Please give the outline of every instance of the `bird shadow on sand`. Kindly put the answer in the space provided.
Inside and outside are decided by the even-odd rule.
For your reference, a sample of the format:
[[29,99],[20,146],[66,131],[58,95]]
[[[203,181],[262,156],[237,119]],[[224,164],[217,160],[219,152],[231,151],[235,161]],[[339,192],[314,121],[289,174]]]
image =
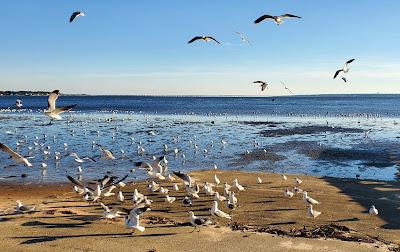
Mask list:
[[12,239],[28,239],[26,240],[21,242],[20,244],[34,244],[47,242],[54,241],[61,239],[83,238],[88,237],[93,237],[91,238],[99,237],[120,238],[128,238],[149,237],[155,237],[170,236],[178,234],[176,233],[168,233],[152,234],[134,235],[133,236],[131,232],[127,233],[113,234],[94,234],[72,235],[50,236],[22,236],[12,237]]
[[87,222],[75,223],[47,223],[39,221],[30,221],[22,224],[21,225],[21,226],[26,227],[35,227],[54,228],[82,228],[83,226],[91,224],[93,222],[85,221]]

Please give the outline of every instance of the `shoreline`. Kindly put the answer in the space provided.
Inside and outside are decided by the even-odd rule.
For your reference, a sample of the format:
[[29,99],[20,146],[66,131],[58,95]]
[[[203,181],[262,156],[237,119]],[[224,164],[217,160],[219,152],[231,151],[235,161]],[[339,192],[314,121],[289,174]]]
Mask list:
[[[231,222],[212,217],[213,225],[201,228],[200,232],[189,233],[194,229],[187,224],[188,220],[187,211],[192,210],[199,216],[210,218],[208,210],[211,206],[212,197],[206,196],[201,190],[200,199],[193,201],[193,206],[189,209],[181,204],[180,199],[185,195],[179,182],[180,191],[169,194],[178,198],[173,204],[165,203],[160,193],[150,194],[144,189],[145,181],[129,182],[122,190],[126,198],[124,206],[129,206],[133,188],[137,189],[155,201],[152,205],[152,210],[143,216],[143,224],[146,228],[145,232],[133,235],[124,226],[122,220],[110,222],[101,219],[101,208],[98,203],[88,203],[72,192],[72,185],[68,183],[45,185],[32,184],[23,186],[0,183],[0,188],[3,192],[0,203],[0,221],[4,227],[0,233],[0,244],[6,248],[14,248],[18,250],[34,249],[50,250],[56,244],[61,251],[70,249],[102,250],[105,241],[111,246],[122,249],[134,243],[138,251],[168,251],[179,251],[179,244],[189,245],[194,242],[200,242],[196,251],[214,248],[222,251],[247,245],[250,251],[259,250],[267,243],[276,244],[277,250],[300,251],[305,247],[315,250],[328,246],[325,251],[349,250],[368,251],[396,251],[400,246],[400,221],[397,217],[400,211],[400,201],[398,197],[399,183],[366,180],[342,179],[296,175],[287,175],[288,180],[284,181],[280,174],[218,170],[191,171],[191,176],[199,182],[206,181],[213,182],[213,175],[217,174],[222,183],[226,181],[230,183],[237,177],[240,183],[246,187],[246,191],[237,194],[239,207],[233,210],[227,209],[222,202],[220,208],[234,217]],[[310,195],[322,203],[314,208],[323,213],[316,219],[306,218],[306,208],[299,194],[290,199],[284,198],[283,189],[293,187],[293,178],[297,176],[304,181],[299,187],[308,191]],[[12,210],[17,199],[37,206],[39,211],[31,214],[13,214]],[[353,241],[343,241],[320,232],[319,238],[301,238],[311,232],[324,227]],[[371,216],[367,212],[370,202],[375,204],[381,213],[377,216]],[[115,205],[115,198],[106,198],[103,202],[109,205]],[[171,183],[161,181],[161,185],[171,190]],[[264,181],[261,185],[256,183],[257,175]],[[76,242],[82,244],[82,248],[75,247]],[[221,193],[222,187],[216,189]],[[338,231],[335,226],[343,228]]]

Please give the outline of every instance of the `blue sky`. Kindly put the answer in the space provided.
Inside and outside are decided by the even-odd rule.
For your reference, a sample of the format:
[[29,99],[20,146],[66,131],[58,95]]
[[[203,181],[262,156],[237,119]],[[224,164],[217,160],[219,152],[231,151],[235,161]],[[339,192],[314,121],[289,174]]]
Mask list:
[[[101,0],[14,0],[0,2],[2,13],[0,17],[0,28],[2,35],[0,42],[0,90],[48,90],[59,89],[65,93],[175,95],[287,95],[280,84],[282,80],[297,94],[342,93],[400,93],[400,40],[398,12],[400,8],[400,0],[339,0],[335,1],[299,0],[274,1],[212,0],[173,0],[143,1],[121,0],[117,1]],[[256,25],[252,22],[263,14],[279,15],[285,13],[290,13],[302,16],[302,20],[287,20],[280,28],[270,21]],[[334,71],[350,58],[356,58],[348,75],[349,85],[332,78]],[[186,44],[192,36],[211,35],[220,40],[222,44],[204,43]],[[251,82],[258,79],[268,81],[272,87],[265,93],[260,94],[260,90]],[[80,17],[73,23],[68,22],[69,16],[76,10],[82,10],[87,16]],[[241,43],[235,31],[245,33],[254,46]]]

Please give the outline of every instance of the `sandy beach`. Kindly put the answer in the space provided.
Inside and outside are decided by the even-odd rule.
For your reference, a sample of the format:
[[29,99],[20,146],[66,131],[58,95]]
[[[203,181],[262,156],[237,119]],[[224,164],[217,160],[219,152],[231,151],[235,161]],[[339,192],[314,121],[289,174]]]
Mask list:
[[[0,184],[1,191],[0,220],[2,227],[0,231],[2,251],[82,251],[105,251],[111,249],[122,251],[204,251],[208,250],[227,251],[237,250],[262,251],[399,251],[400,237],[400,192],[398,182],[385,182],[315,177],[298,175],[303,182],[300,187],[322,203],[314,208],[323,213],[317,219],[306,218],[306,208],[301,193],[290,199],[283,196],[284,189],[294,187],[294,176],[290,175],[286,182],[279,174],[213,170],[191,172],[195,181],[212,181],[215,173],[222,181],[230,183],[237,177],[246,190],[237,194],[239,207],[231,211],[222,203],[220,209],[231,214],[233,218],[231,222],[209,216],[212,198],[201,192],[200,199],[194,200],[191,209],[196,215],[211,218],[213,224],[207,227],[201,227],[199,232],[193,230],[189,223],[188,214],[189,209],[180,203],[185,191],[170,192],[170,196],[177,196],[177,201],[171,204],[164,202],[164,197],[159,193],[150,194],[144,189],[145,181],[128,183],[122,190],[125,196],[124,206],[130,206],[134,187],[154,200],[150,211],[144,214],[141,220],[146,229],[143,233],[134,232],[125,228],[123,220],[111,221],[102,219],[102,209],[98,203],[88,203],[72,191],[71,184],[24,185]],[[15,202],[18,199],[25,203],[37,206],[38,211],[24,214],[15,212]],[[368,215],[368,209],[373,203],[379,210],[379,216]],[[106,198],[103,202],[111,206],[116,203],[115,197]],[[262,184],[255,183],[258,176],[263,180]],[[160,182],[170,189],[172,183]],[[222,185],[216,188],[222,194]]]

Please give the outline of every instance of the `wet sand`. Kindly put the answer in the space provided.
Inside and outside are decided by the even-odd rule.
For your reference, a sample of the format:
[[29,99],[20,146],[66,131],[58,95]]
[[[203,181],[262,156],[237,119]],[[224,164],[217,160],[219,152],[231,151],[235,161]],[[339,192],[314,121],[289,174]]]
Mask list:
[[[103,251],[108,250],[133,251],[203,251],[207,250],[228,251],[236,250],[265,251],[399,251],[400,237],[400,186],[398,182],[364,181],[359,180],[326,178],[298,175],[304,181],[299,187],[309,192],[310,196],[322,202],[314,209],[323,213],[316,219],[306,218],[306,207],[300,194],[291,199],[283,197],[283,190],[294,186],[293,175],[285,182],[279,174],[261,173],[248,173],[237,171],[208,170],[191,172],[196,181],[213,181],[213,175],[217,174],[221,181],[231,183],[234,178],[238,178],[240,183],[246,187],[246,191],[239,193],[238,198],[239,207],[234,210],[227,209],[223,203],[220,209],[233,215],[231,222],[212,217],[214,224],[191,233],[193,229],[188,223],[188,211],[193,210],[196,215],[210,218],[209,212],[212,198],[201,193],[200,198],[190,208],[182,206],[181,201],[184,191],[170,192],[170,196],[178,196],[178,201],[171,204],[164,202],[164,197],[160,193],[150,194],[144,189],[145,182],[129,183],[123,190],[125,197],[124,206],[129,206],[134,188],[147,195],[155,201],[150,212],[145,213],[141,219],[146,229],[143,233],[133,233],[125,228],[122,220],[108,221],[101,219],[102,210],[98,203],[88,203],[72,192],[70,184],[28,185],[23,186],[1,183],[0,220],[1,225],[0,234],[2,251],[79,251]],[[14,213],[16,199],[28,204],[35,204],[38,208],[37,212],[24,214]],[[372,203],[381,211],[378,216],[369,215],[367,211]],[[117,204],[114,196],[103,201],[109,205]],[[163,186],[172,189],[170,182],[161,182]],[[256,183],[257,175],[264,181],[261,185]],[[222,193],[222,185],[216,189]]]

